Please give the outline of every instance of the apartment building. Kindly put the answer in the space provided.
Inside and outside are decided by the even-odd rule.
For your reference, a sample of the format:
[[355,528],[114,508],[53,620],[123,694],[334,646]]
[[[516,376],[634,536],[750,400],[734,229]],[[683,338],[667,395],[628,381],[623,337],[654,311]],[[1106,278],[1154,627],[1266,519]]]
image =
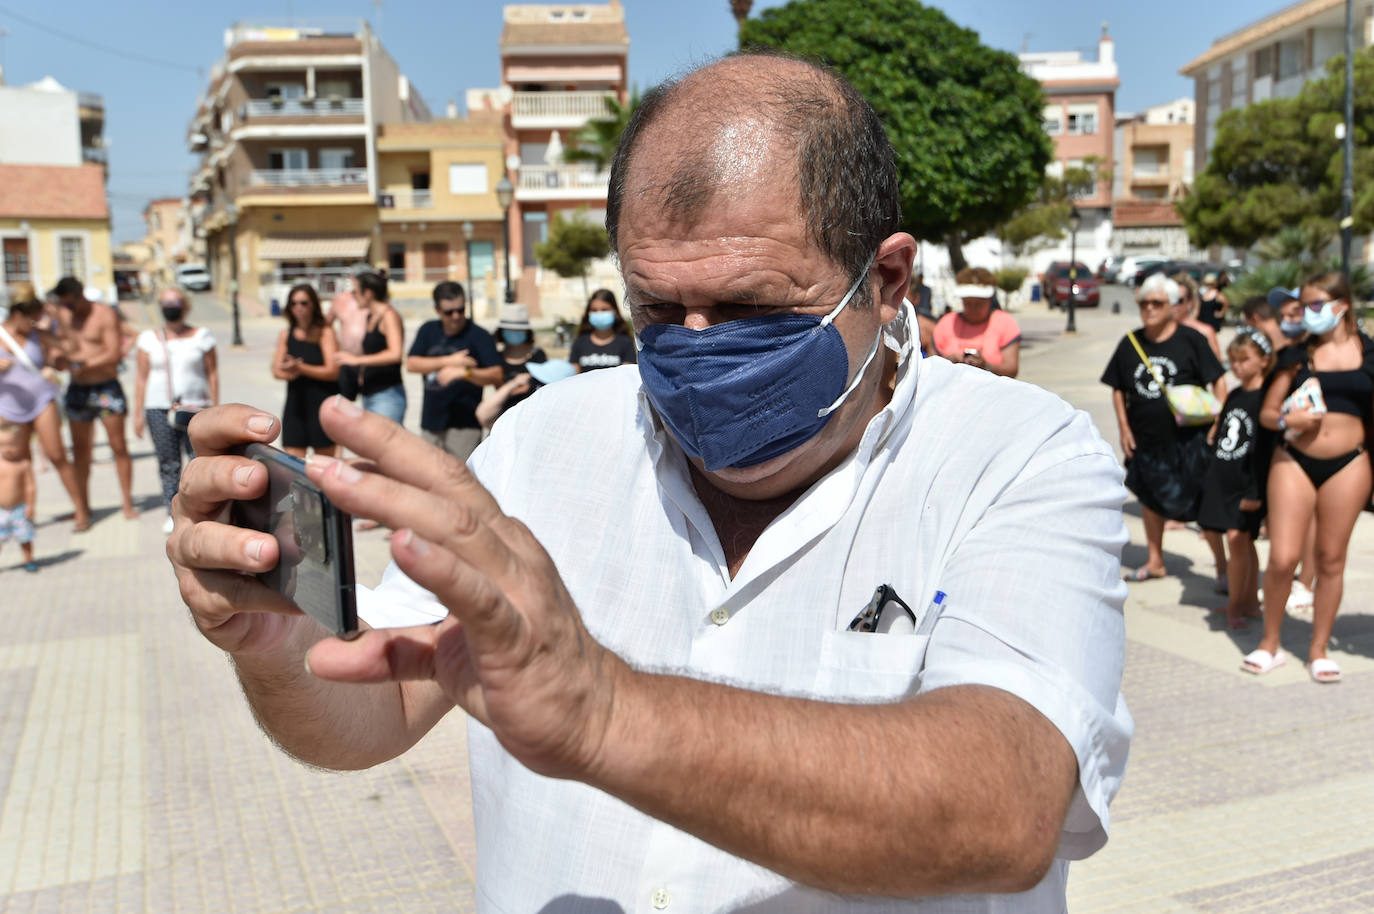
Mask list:
[[1194,168],[1194,104],[1191,98],[1181,98],[1168,103],[1149,108],[1139,114],[1119,117],[1116,126],[1113,178],[1112,249],[1117,254],[1158,252],[1186,258],[1190,250],[1186,231],[1174,205],[1192,183]]
[[[1217,119],[1226,111],[1271,98],[1294,98],[1308,80],[1325,76],[1327,61],[1344,54],[1345,28],[1345,0],[1303,0],[1215,40],[1208,50],[1179,70],[1181,74],[1194,80],[1196,112],[1195,141],[1197,169],[1205,168],[1208,153],[1215,141]],[[1366,0],[1357,0],[1354,7],[1355,45],[1359,50],[1374,44],[1374,5]]]
[[189,217],[182,198],[167,197],[153,200],[146,205],[143,214],[145,225],[145,240],[149,256],[143,265],[149,280],[160,285],[172,284],[175,266],[188,260]]
[[115,294],[110,245],[110,217],[105,188],[106,170],[103,99],[97,94],[71,91],[50,76],[24,86],[5,86],[0,75],[0,125],[23,125],[23,129],[0,129],[0,284],[27,280],[40,289],[50,288],[61,276],[74,275],[111,297]]
[[365,22],[351,19],[324,20],[280,26],[259,22],[237,24],[224,32],[225,57],[215,66],[188,131],[189,148],[203,157],[191,184],[191,198],[204,202],[188,208],[197,216],[193,234],[204,235],[215,288],[228,289],[236,276],[241,301],[250,307],[283,301],[285,292],[294,282],[311,281],[326,295],[342,282],[350,264],[380,257],[375,248],[378,225],[376,136],[379,125],[424,122],[431,116],[423,100]]
[[[500,42],[502,87],[495,91],[477,90],[468,94],[468,112],[479,112],[499,104],[505,112],[507,164],[515,198],[510,213],[511,250],[520,300],[538,314],[544,313],[543,299],[568,301],[571,293],[557,276],[539,269],[533,248],[546,238],[554,215],[585,210],[584,218],[604,223],[609,172],[589,163],[566,163],[561,156],[571,137],[593,120],[610,116],[607,99],[627,103],[629,38],[620,2],[602,4],[506,5]],[[601,273],[612,274],[608,264],[603,264]]]
[[[1082,167],[1095,160],[1103,167],[1110,168],[1114,153],[1115,93],[1119,85],[1119,75],[1114,56],[1114,44],[1104,25],[1095,60],[1089,60],[1082,51],[1025,52],[1019,55],[1023,70],[1041,83],[1045,92],[1044,127],[1055,143],[1055,156],[1049,167],[1051,173],[1062,174],[1065,168]],[[1111,233],[1112,186],[1109,181],[1099,180],[1075,202],[1083,218],[1078,245],[1083,258],[1104,256]]]
[[486,111],[462,120],[452,117],[421,123],[382,125],[377,138],[379,238],[377,254],[385,259],[394,299],[428,299],[435,283],[446,280],[461,281],[469,290],[474,317],[493,319],[504,296],[504,268],[497,256],[504,253],[503,212],[494,189],[505,171],[507,133],[500,112]]

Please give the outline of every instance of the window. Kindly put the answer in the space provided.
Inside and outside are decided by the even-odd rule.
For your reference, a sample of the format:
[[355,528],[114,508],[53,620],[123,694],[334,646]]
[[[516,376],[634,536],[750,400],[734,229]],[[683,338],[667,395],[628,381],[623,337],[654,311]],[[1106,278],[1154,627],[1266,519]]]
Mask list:
[[1071,135],[1089,135],[1097,133],[1098,106],[1094,104],[1082,104],[1080,105],[1070,105],[1067,122],[1067,132]]
[[71,276],[84,280],[86,263],[84,239],[76,236],[64,236],[59,239],[59,256],[62,276]]
[[308,168],[308,159],[307,150],[300,148],[290,148],[286,149],[273,149],[268,151],[268,168],[274,170],[303,170]]
[[1278,45],[1278,78],[1282,80],[1302,73],[1306,49],[1304,38],[1285,40]]
[[430,190],[431,186],[430,181],[430,172],[412,172],[411,177],[411,188],[414,190]]
[[1045,106],[1043,114],[1043,123],[1046,133],[1053,136],[1061,133],[1063,128],[1063,124],[1062,120],[1063,116],[1062,108],[1057,105]]
[[341,170],[354,168],[354,150],[347,148],[323,148],[319,150],[320,166],[323,169]]
[[301,83],[268,83],[266,87],[266,96],[270,99],[279,99],[283,100],[304,98],[305,94],[305,85]]
[[348,79],[324,79],[316,82],[316,96],[324,99],[337,98],[343,99],[352,97],[352,87]]
[[389,280],[393,282],[406,282],[406,245],[402,242],[389,242],[387,246],[387,256]]
[[1168,150],[1164,147],[1135,147],[1133,151],[1133,175],[1141,177],[1148,177],[1165,176],[1168,172]]
[[1097,167],[1088,165],[1081,159],[1072,159],[1065,162],[1065,170],[1086,170],[1090,177],[1088,184],[1074,188],[1077,192],[1073,194],[1074,199],[1086,199],[1096,196],[1097,190]]
[[1232,62],[1232,89],[1231,108],[1244,107],[1247,102],[1248,86],[1249,82],[1246,58],[1243,56]]
[[1273,59],[1273,47],[1271,46],[1262,49],[1255,54],[1254,63],[1255,78],[1258,79],[1272,75],[1274,70]]
[[538,263],[534,253],[534,246],[547,239],[548,229],[548,214],[543,212],[525,212],[523,216],[523,248],[521,262],[530,265]]
[[449,165],[449,190],[451,194],[486,194],[489,189],[487,166],[483,163],[454,163]]
[[31,281],[28,240],[24,238],[3,238],[3,282]]
[[449,259],[449,248],[446,242],[438,242],[434,243],[424,243],[422,247],[424,278],[427,282],[436,282],[448,279]]

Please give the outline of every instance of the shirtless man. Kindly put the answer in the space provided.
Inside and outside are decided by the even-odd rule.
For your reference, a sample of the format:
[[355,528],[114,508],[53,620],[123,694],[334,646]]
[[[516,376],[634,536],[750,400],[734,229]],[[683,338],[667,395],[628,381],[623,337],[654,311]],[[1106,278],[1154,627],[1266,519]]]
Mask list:
[[73,460],[80,489],[89,504],[89,479],[94,437],[94,422],[98,418],[104,427],[113,455],[122,495],[122,510],[126,519],[138,516],[132,502],[132,463],[125,437],[126,397],[117,376],[121,355],[119,322],[114,310],[107,305],[88,300],[80,281],[69,276],[59,281],[52,293],[61,307],[58,317],[71,379],[64,401],[73,443]]

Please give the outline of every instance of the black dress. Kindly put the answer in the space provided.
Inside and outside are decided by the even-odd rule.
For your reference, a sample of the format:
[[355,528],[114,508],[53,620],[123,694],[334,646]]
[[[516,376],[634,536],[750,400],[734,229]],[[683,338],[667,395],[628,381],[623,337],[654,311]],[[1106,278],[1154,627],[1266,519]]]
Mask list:
[[[302,375],[287,383],[287,394],[282,416],[282,443],[284,447],[317,449],[335,446],[333,442],[324,432],[319,421],[319,410],[325,399],[338,392],[337,382],[306,377]],[[321,366],[325,363],[319,343],[296,339],[294,330],[288,330],[286,351],[306,365]]]
[[1238,389],[1231,392],[1224,404],[1218,424],[1212,462],[1207,470],[1198,517],[1199,526],[1213,531],[1244,530],[1257,537],[1264,510],[1242,511],[1239,503],[1244,499],[1262,500],[1260,481],[1266,475],[1261,471],[1272,455],[1271,438],[1262,434],[1259,418],[1265,391],[1261,388],[1251,391]]

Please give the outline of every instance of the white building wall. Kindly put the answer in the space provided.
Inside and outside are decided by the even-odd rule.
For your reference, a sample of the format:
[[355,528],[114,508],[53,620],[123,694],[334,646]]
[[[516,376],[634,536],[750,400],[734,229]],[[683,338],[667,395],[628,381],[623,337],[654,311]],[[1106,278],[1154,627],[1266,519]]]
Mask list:
[[79,117],[76,92],[67,90],[58,91],[25,87],[0,87],[0,163],[75,166],[82,164]]

